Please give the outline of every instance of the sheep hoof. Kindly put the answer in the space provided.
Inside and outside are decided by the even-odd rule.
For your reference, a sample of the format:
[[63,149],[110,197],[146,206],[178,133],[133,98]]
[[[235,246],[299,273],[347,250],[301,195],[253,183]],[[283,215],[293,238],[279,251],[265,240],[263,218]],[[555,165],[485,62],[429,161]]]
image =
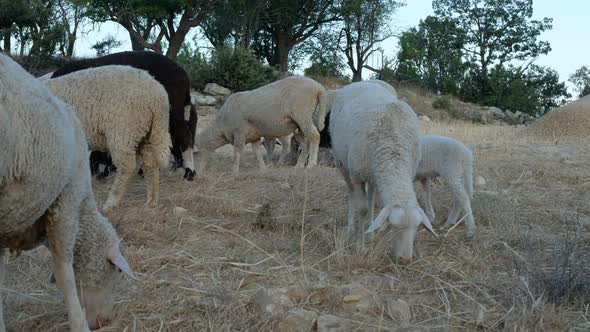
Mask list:
[[473,241],[475,239],[476,235],[475,230],[468,230],[466,234],[466,239],[469,241]]
[[196,172],[195,171],[188,168],[185,168],[185,172],[183,178],[187,180],[188,181],[193,181],[196,174]]

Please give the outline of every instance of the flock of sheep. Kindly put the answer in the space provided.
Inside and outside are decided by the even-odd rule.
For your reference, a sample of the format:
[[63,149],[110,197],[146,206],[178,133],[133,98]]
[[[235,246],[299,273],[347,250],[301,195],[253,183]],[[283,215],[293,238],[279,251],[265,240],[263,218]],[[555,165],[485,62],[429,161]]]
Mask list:
[[[191,180],[195,174],[202,175],[209,154],[225,144],[234,146],[234,173],[239,172],[240,156],[246,144],[251,144],[261,170],[266,170],[261,144],[262,139],[271,158],[277,138],[283,145],[280,163],[290,152],[298,153],[297,167],[316,167],[319,146],[330,147],[348,189],[348,234],[352,233],[355,221],[362,221],[360,238],[364,244],[366,233],[372,233],[387,221],[395,230],[393,252],[399,265],[408,265],[412,258],[414,241],[420,225],[436,235],[431,223],[435,216],[431,201],[431,178],[439,176],[450,186],[454,199],[446,224],[454,224],[464,217],[468,238],[473,238],[476,231],[470,204],[473,193],[473,157],[470,149],[457,140],[439,136],[420,136],[417,116],[410,106],[398,97],[394,88],[379,80],[353,83],[336,90],[328,90],[312,79],[296,76],[288,77],[251,91],[240,92],[229,96],[208,127],[196,135],[197,113],[190,101],[190,81],[182,68],[164,56],[149,52],[122,52],[99,58],[72,62],[53,73],[37,79],[8,57],[0,53],[0,141],[4,143],[0,153],[0,285],[5,272],[3,256],[7,248],[16,253],[46,244],[55,259],[55,281],[64,295],[71,331],[88,331],[106,324],[112,315],[113,289],[123,274],[136,278],[120,251],[117,233],[103,214],[116,208],[123,198],[129,181],[139,164],[147,179],[147,206],[154,209],[159,203],[159,171],[169,164],[170,151],[174,158],[173,167],[184,167],[184,179]],[[118,168],[115,181],[104,205],[99,210],[92,190],[89,151],[104,157],[107,151]],[[416,180],[424,187],[424,211],[419,204],[413,185]],[[0,332],[6,331],[0,305]],[[374,206],[381,209],[375,218]]]

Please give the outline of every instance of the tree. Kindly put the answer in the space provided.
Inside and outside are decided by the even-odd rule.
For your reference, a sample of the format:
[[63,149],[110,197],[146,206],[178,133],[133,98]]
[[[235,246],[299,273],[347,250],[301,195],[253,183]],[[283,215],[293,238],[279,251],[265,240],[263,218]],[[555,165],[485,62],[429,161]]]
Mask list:
[[61,46],[61,54],[67,58],[71,58],[73,54],[79,28],[86,17],[86,9],[83,5],[83,0],[57,0],[57,8],[65,36],[64,41]]
[[590,94],[590,70],[587,66],[583,66],[577,70],[573,74],[569,76],[569,81],[574,85],[575,89],[578,94],[580,98]]
[[537,116],[545,113],[554,108],[564,104],[571,95],[568,93],[565,82],[560,82],[558,73],[552,69],[535,65],[531,65],[524,73],[519,68],[509,67],[508,68],[497,66],[490,72],[490,88],[493,93],[485,101],[486,104],[493,105],[505,110],[519,111]]
[[339,11],[343,21],[343,27],[340,33],[339,39],[340,49],[346,55],[347,63],[353,74],[352,81],[358,81],[362,80],[362,70],[365,66],[367,60],[374,52],[378,44],[392,36],[392,32],[389,23],[392,13],[404,4],[400,1],[394,0],[343,0]]
[[343,62],[342,55],[339,49],[338,42],[338,36],[332,27],[326,27],[321,29],[311,38],[306,41],[302,47],[302,52],[309,56],[310,66],[304,70],[304,75],[312,77],[328,77],[346,80],[349,79],[342,73],[345,67]]
[[440,19],[433,16],[429,16],[420,22],[417,28],[412,28],[403,33],[399,41],[400,49],[398,55],[399,63],[396,75],[399,80],[418,80],[427,88],[432,91],[443,94],[458,94],[466,67],[462,60],[463,54],[462,50],[465,40],[465,36],[462,30],[457,28],[453,21]]
[[95,50],[97,55],[98,56],[102,56],[110,54],[111,50],[112,49],[118,47],[122,45],[122,41],[116,40],[113,36],[109,35],[102,40],[92,45],[91,48]]
[[235,46],[246,48],[250,47],[252,37],[259,26],[260,15],[265,5],[265,1],[249,0],[218,0],[208,16],[207,15],[200,25],[206,37],[215,48],[224,47],[229,38],[233,38]]
[[305,41],[312,36],[323,25],[330,22],[334,22],[338,20],[335,4],[336,0],[268,0],[265,7],[262,10],[260,20],[260,29],[256,34],[253,43],[253,47],[255,51],[259,56],[264,57],[271,66],[277,66],[281,72],[286,73],[288,69],[289,59],[289,52],[297,45]]
[[159,53],[163,53],[162,48],[164,37],[168,45],[165,55],[172,59],[176,57],[189,31],[200,24],[214,4],[216,0],[89,0],[89,12],[94,20],[101,22],[106,21],[117,22],[127,30],[134,50],[149,49]]
[[469,62],[478,63],[477,73],[479,77],[479,99],[484,99],[490,95],[489,81],[490,69],[496,65],[502,66],[515,60],[527,62],[542,54],[547,54],[551,49],[549,43],[544,41],[539,41],[539,37],[542,32],[552,28],[552,19],[544,17],[541,21],[531,19],[533,12],[532,0],[433,0],[433,8],[436,16],[441,19],[452,20],[465,34],[465,51]]

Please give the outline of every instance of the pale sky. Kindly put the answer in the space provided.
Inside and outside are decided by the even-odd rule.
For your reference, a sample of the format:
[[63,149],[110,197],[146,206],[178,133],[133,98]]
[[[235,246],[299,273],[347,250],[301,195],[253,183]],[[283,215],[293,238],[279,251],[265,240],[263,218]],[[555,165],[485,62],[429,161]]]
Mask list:
[[[590,65],[590,45],[587,35],[590,30],[590,0],[534,0],[534,11],[533,18],[538,19],[545,17],[553,18],[553,29],[542,34],[541,39],[550,42],[552,50],[548,55],[540,56],[534,63],[550,67],[558,71],[561,81],[566,81],[569,75],[583,65]],[[111,34],[124,44],[112,52],[130,49],[129,37],[125,29],[114,23],[109,22],[98,26],[92,31],[82,34],[75,48],[75,56],[94,56],[95,52],[89,46]],[[431,4],[431,0],[406,0],[406,6],[400,9],[394,17],[393,25],[405,29],[417,25],[420,20],[433,13]],[[391,38],[383,43],[382,47],[385,51],[385,56],[392,57],[397,53],[397,38]],[[379,64],[380,55],[371,60],[375,65]],[[187,39],[192,40],[195,33],[191,32]],[[207,44],[206,40],[202,40],[198,43],[203,46]],[[368,78],[368,73],[364,73],[364,78]]]

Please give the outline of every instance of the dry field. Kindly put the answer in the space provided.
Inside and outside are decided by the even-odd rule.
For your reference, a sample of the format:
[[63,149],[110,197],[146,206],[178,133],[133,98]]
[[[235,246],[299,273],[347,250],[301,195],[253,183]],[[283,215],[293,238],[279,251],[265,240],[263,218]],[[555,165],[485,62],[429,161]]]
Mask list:
[[[126,280],[117,290],[114,322],[99,331],[284,331],[296,321],[294,312],[337,316],[343,331],[523,331],[527,330],[572,331],[590,330],[590,143],[542,141],[518,133],[522,128],[431,122],[423,124],[423,132],[454,136],[466,142],[476,153],[476,176],[484,177],[487,185],[478,187],[472,204],[478,229],[476,241],[466,242],[463,223],[454,228],[441,228],[452,198],[443,184],[435,184],[433,200],[438,219],[434,222],[438,238],[421,229],[415,244],[415,260],[407,269],[392,263],[386,234],[378,234],[364,251],[340,235],[346,219],[346,189],[338,171],[326,165],[306,172],[289,166],[276,166],[263,174],[259,173],[250,148],[244,153],[241,175],[231,176],[231,147],[226,147],[213,154],[206,175],[189,184],[173,174],[162,176],[160,209],[156,211],[141,209],[146,199],[143,181],[135,178],[121,208],[109,216],[124,242],[124,251],[141,281]],[[5,315],[9,331],[67,331],[67,318],[61,295],[48,280],[50,259],[45,249],[38,249],[8,260],[9,275],[5,285]],[[277,301],[272,315],[262,312],[256,301],[264,300],[264,288]],[[99,200],[103,202],[113,179],[93,183]],[[199,127],[204,127],[207,118],[200,118]],[[296,330],[305,330],[302,324]]]

